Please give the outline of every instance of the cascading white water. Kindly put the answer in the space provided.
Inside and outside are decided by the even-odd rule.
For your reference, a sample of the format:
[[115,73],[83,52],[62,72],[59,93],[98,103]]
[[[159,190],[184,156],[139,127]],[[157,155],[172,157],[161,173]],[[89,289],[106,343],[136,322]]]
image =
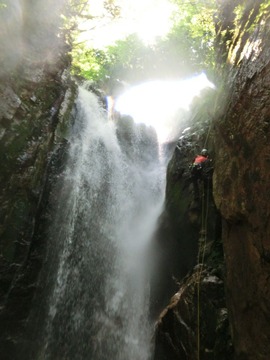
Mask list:
[[101,109],[95,96],[84,89],[80,88],[77,103],[77,114],[73,134],[70,141],[69,157],[60,187],[54,225],[50,232],[51,242],[48,259],[52,264],[47,276],[51,285],[51,293],[48,303],[48,314],[45,323],[44,339],[39,354],[39,359],[60,360],[146,360],[151,358],[151,340],[153,328],[148,316],[149,308],[149,297],[148,250],[153,232],[163,204],[165,183],[165,169],[159,155],[159,147],[153,129],[140,125],[136,125],[128,118],[116,124],[106,118],[105,111]]

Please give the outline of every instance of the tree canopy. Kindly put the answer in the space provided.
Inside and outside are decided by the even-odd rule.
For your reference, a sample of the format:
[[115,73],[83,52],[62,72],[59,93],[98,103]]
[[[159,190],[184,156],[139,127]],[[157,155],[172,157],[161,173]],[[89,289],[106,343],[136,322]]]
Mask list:
[[[174,0],[177,10],[174,15],[174,25],[169,34],[164,38],[159,38],[154,45],[145,45],[136,34],[132,34],[103,49],[90,48],[84,43],[75,44],[72,51],[73,61],[73,73],[80,76],[96,81],[103,82],[109,77],[114,78],[120,78],[129,81],[135,81],[144,78],[183,76],[191,72],[211,69],[214,65],[214,53],[215,21],[214,16],[216,9],[216,0],[206,0],[189,1]],[[121,9],[116,5],[115,1],[105,1],[105,7],[114,18],[121,15]]]
[[[246,17],[246,27],[252,28],[256,22],[254,18],[269,13],[269,0],[260,0],[254,5],[254,1],[232,0],[223,1],[213,0],[170,0],[175,6],[175,12],[173,18],[173,25],[169,33],[156,39],[155,43],[145,44],[137,34],[129,34],[126,38],[118,40],[105,47],[100,48],[95,45],[89,45],[87,39],[82,40],[81,35],[84,30],[79,24],[88,24],[88,31],[95,31],[98,26],[104,26],[108,23],[123,19],[122,9],[120,5],[124,1],[116,0],[91,1],[87,0],[59,0],[59,8],[63,10],[61,31],[70,47],[72,59],[72,73],[77,76],[103,84],[112,79],[124,80],[132,83],[148,79],[159,78],[184,77],[191,73],[205,71],[212,72],[215,67],[216,60],[215,45],[218,45],[220,54],[218,61],[226,61],[235,28],[239,24],[242,17]],[[2,18],[6,18],[5,12],[9,9],[12,0],[0,0],[0,14]],[[103,9],[99,15],[95,13],[93,4],[103,3]],[[29,24],[29,34],[31,29],[31,23],[35,21],[35,17],[27,16],[27,10],[25,24]],[[59,18],[57,14],[56,32],[58,30]],[[154,19],[149,19],[149,30],[151,27]],[[31,3],[25,2],[26,6],[30,9]],[[225,13],[226,23],[222,21]],[[230,57],[236,57],[233,52]]]

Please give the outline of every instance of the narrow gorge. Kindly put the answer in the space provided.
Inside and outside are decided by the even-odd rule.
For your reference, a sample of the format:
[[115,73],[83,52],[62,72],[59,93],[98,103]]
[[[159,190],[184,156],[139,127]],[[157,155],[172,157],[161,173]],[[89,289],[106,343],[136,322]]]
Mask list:
[[[1,208],[0,217],[0,353],[4,360],[269,360],[270,346],[270,283],[269,201],[270,187],[270,96],[270,2],[265,0],[216,1],[214,17],[214,41],[215,67],[207,75],[214,85],[196,92],[187,108],[180,101],[188,91],[187,81],[183,93],[178,92],[179,104],[168,125],[175,135],[166,142],[160,143],[160,135],[156,126],[139,123],[129,114],[121,114],[121,109],[109,108],[110,102],[126,92],[127,83],[116,78],[118,68],[103,86],[74,73],[74,57],[70,35],[73,23],[64,26],[62,22],[81,9],[78,1],[71,12],[65,0],[56,3],[26,0],[6,1],[0,2],[0,56],[2,65],[0,70]],[[213,172],[205,186],[199,183],[199,197],[195,192],[190,169],[192,160],[203,148],[207,148]],[[160,110],[162,101],[148,91],[145,100],[152,111],[146,115],[157,119],[168,116]],[[117,16],[118,2],[105,2],[110,16]],[[148,58],[151,73],[146,80],[152,79],[159,66]],[[174,69],[173,60],[167,58],[168,74]],[[170,100],[175,99],[175,92],[171,89]],[[101,58],[101,52],[94,55]]]

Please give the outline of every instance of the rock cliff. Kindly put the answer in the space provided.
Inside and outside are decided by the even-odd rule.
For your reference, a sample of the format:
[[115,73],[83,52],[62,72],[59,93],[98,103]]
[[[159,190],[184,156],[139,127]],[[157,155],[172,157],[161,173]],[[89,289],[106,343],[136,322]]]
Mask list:
[[[270,52],[269,1],[233,1],[221,1],[216,44],[220,66],[218,86],[220,90],[196,110],[189,129],[184,127],[168,169],[165,211],[160,220],[160,228],[157,234],[157,252],[160,264],[152,281],[152,317],[160,313],[156,330],[155,360],[194,359],[200,356],[200,360],[268,360],[270,351],[270,304],[269,300],[270,258],[270,207],[268,199],[270,192],[270,102],[269,98],[270,76]],[[70,61],[62,36],[58,37],[59,17],[64,1],[6,0],[7,8],[1,9],[0,70],[0,155],[1,159],[0,190],[1,207],[0,216],[0,299],[0,351],[6,355],[5,360],[18,358],[22,349],[22,336],[37,284],[37,278],[44,259],[44,209],[47,205],[50,187],[61,166],[68,136],[68,122],[77,88],[70,79],[68,69]],[[206,144],[212,157],[214,167],[213,184],[200,189],[200,199],[196,202],[188,166],[195,154]],[[207,108],[213,109],[210,117]]]
[[226,267],[226,298],[236,355],[236,359],[265,360],[269,358],[270,348],[270,328],[269,324],[270,308],[269,296],[270,286],[270,249],[269,234],[270,228],[269,217],[270,211],[269,196],[270,190],[269,173],[270,129],[269,124],[270,106],[269,97],[270,75],[270,56],[269,3],[261,1],[255,3],[248,1],[243,13],[240,30],[235,36],[230,47],[227,61],[229,69],[228,76],[226,80],[226,88],[230,90],[224,100],[223,112],[217,117],[215,133],[216,164],[214,179],[214,191],[215,201],[222,215],[223,239]]
[[153,297],[156,302],[153,306],[156,313],[173,292],[174,295],[159,316],[156,328],[155,352],[154,359],[159,360],[188,359],[192,360],[198,358],[198,348],[202,359],[231,359],[232,350],[224,290],[224,261],[221,237],[221,216],[215,205],[212,194],[212,184],[211,180],[204,184],[199,181],[199,196],[195,195],[190,168],[194,155],[200,152],[207,142],[212,160],[211,166],[215,164],[214,152],[212,139],[209,135],[211,128],[211,121],[206,120],[207,111],[200,106],[200,111],[194,109],[194,117],[191,121],[189,128],[184,129],[168,167],[165,211],[161,218],[160,228],[157,235],[158,249],[161,254],[157,280],[153,282]]
[[7,7],[1,9],[1,34],[0,45],[1,49],[0,92],[0,155],[1,159],[0,194],[1,207],[0,216],[0,267],[1,271],[0,282],[0,296],[1,300],[0,313],[0,348],[6,359],[15,359],[16,344],[31,305],[31,299],[35,291],[38,272],[42,262],[42,253],[45,247],[41,237],[37,244],[37,230],[39,226],[42,209],[45,205],[48,197],[49,177],[58,158],[64,155],[64,149],[68,133],[68,122],[77,88],[70,79],[68,70],[70,63],[64,39],[57,36],[61,0],[54,8],[55,12],[50,15],[50,2],[44,5],[43,1],[20,1],[6,1]]
[[[269,3],[265,1],[236,1],[220,2],[220,22],[217,27],[217,46],[220,64],[219,73],[222,79],[215,104],[211,106],[214,110],[209,144],[214,158],[213,192],[215,205],[220,216],[220,236],[212,238],[213,244],[221,244],[219,251],[214,263],[210,256],[215,256],[216,250],[210,247],[206,249],[204,265],[200,277],[200,309],[198,321],[198,297],[195,284],[198,279],[198,264],[193,270],[191,261],[184,272],[190,271],[184,279],[181,270],[177,275],[177,280],[182,279],[168,307],[161,313],[157,326],[156,348],[155,359],[208,359],[267,360],[269,356],[269,341],[270,335],[269,316],[270,312],[269,299],[269,273],[270,269],[269,252],[269,150],[269,84],[270,78],[269,55]],[[170,197],[177,213],[181,214],[181,207],[185,208],[186,214],[190,213],[191,202],[186,200],[188,188],[184,186],[183,169],[188,165],[180,157],[180,179],[172,185],[170,180],[179,170],[175,159],[180,149],[176,150],[169,169],[166,214],[171,212]],[[161,225],[161,241],[168,244],[175,240],[177,252],[175,261],[186,265],[187,261],[183,254],[186,250],[185,240],[180,238],[190,226],[190,219],[182,223],[169,216]],[[216,278],[211,284],[211,290],[206,286],[213,273]],[[172,224],[176,225],[175,234],[171,241],[171,230]],[[200,263],[195,258],[196,248],[191,245],[193,251],[193,261]],[[168,270],[167,280],[177,272]],[[186,151],[188,144],[182,144],[181,151]],[[205,144],[205,133],[201,139],[201,145]],[[212,342],[207,338],[207,334],[212,337]],[[222,281],[225,287],[222,292]],[[174,287],[169,286],[171,293]],[[189,244],[195,240],[189,239]]]

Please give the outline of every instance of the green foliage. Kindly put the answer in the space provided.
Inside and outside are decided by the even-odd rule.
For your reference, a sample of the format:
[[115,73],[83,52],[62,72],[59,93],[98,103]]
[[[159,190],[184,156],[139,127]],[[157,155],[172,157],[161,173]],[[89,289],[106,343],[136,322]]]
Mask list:
[[73,74],[87,78],[95,81],[102,82],[109,78],[114,79],[124,79],[132,82],[146,77],[146,73],[153,67],[153,57],[154,53],[153,49],[144,45],[137,35],[133,34],[122,40],[118,40],[114,45],[108,46],[105,50],[97,49],[86,49],[83,43],[73,51]]
[[[173,0],[177,6],[178,10],[175,14],[174,19],[174,27],[166,38],[158,40],[155,45],[147,46],[134,34],[130,35],[125,40],[119,40],[114,44],[102,50],[90,49],[83,43],[73,47],[73,73],[96,81],[104,81],[109,77],[116,79],[124,79],[128,81],[133,81],[160,76],[166,77],[179,76],[184,76],[191,72],[214,68],[214,49],[216,0],[203,0],[191,1]],[[104,1],[104,7],[111,17],[119,16],[121,10],[116,4],[114,0]],[[86,12],[85,7],[81,12]],[[78,35],[74,31],[73,36]]]
[[179,51],[183,51],[185,56],[194,66],[199,68],[204,67],[212,68],[214,65],[214,42],[216,33],[215,32],[215,21],[216,23],[215,15],[217,11],[217,5],[215,0],[207,0],[188,1],[174,0],[178,7],[178,11],[175,13],[174,20],[175,24],[171,33],[168,37],[168,41],[177,42]]
[[264,15],[265,14],[269,15],[270,7],[270,1],[268,0],[266,1],[264,1],[260,6],[260,13]]
[[61,15],[62,21],[62,26],[61,30],[66,38],[67,43],[73,47],[74,42],[78,35],[78,25],[82,18],[90,16],[89,3],[85,0],[66,0],[66,5],[64,13]]
[[110,15],[114,18],[119,17],[121,13],[121,9],[120,6],[117,5],[114,0],[108,0],[104,2],[104,7]]
[[[255,5],[251,4],[249,7],[243,8],[243,6],[238,17],[236,16],[235,22],[236,26],[240,27],[239,23],[243,22],[243,17],[244,19],[246,15],[246,24],[247,26],[245,30],[250,33],[252,33],[255,29],[259,22],[263,19],[264,23],[268,18],[269,20],[270,12],[270,1],[268,0],[259,0]],[[236,15],[237,14],[237,10],[235,10]]]
[[79,24],[83,22],[89,22],[93,29],[97,26],[98,21],[104,21],[104,17],[107,21],[111,21],[117,18],[121,15],[121,10],[116,1],[118,0],[103,0],[104,13],[100,15],[91,15],[92,6],[91,8],[92,2],[85,0],[67,0],[66,13],[61,15],[63,21],[62,30],[66,37],[66,41],[71,47],[71,53],[73,61],[72,74],[96,81],[101,81],[107,77],[110,60],[110,54],[106,51],[99,49],[89,48],[86,41],[84,42],[78,42],[78,38],[81,33],[79,29]]
[[132,34],[123,40],[118,40],[114,45],[107,48],[108,57],[109,61],[108,66],[108,71],[110,75],[114,78],[118,78],[129,77],[129,78],[140,77],[140,75],[143,71],[145,66],[146,60],[147,47],[143,43],[136,34]]
[[243,4],[238,4],[235,8],[233,12],[234,12],[235,16],[235,22],[238,23],[242,17],[244,13],[245,7],[245,5]]
[[73,75],[81,76],[87,79],[90,79],[96,81],[103,81],[109,74],[108,69],[110,61],[107,53],[102,50],[98,49],[85,49],[83,45],[77,48],[76,51],[73,51],[73,67],[72,71]]

